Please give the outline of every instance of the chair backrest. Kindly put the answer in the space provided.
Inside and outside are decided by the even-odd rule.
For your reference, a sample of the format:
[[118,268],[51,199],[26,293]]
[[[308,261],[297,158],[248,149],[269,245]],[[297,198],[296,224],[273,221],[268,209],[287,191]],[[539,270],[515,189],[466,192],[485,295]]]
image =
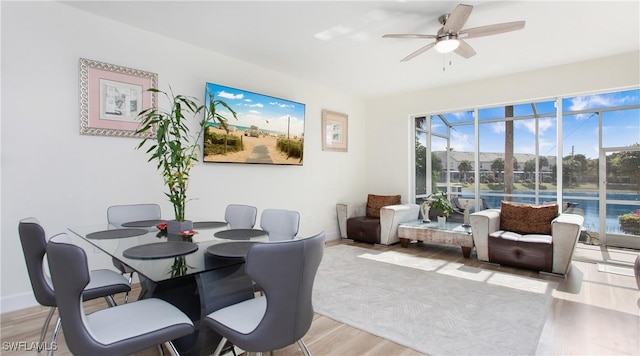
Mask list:
[[52,236],[47,247],[48,260],[51,276],[56,293],[59,314],[64,326],[64,336],[70,351],[75,355],[90,354],[91,348],[86,348],[87,342],[93,339],[86,326],[86,317],[82,305],[84,288],[90,283],[90,274],[85,251],[80,247],[68,242],[68,236],[64,233]]
[[159,205],[151,203],[149,204],[134,204],[110,206],[107,210],[107,219],[108,223],[113,225],[118,226],[128,222],[161,219],[161,210]]
[[225,212],[225,220],[229,225],[231,229],[250,229],[254,227],[256,220],[257,212],[257,208],[252,206],[235,204],[231,204],[226,207]]
[[27,269],[34,295],[39,304],[44,306],[55,307],[56,305],[55,293],[52,287],[49,283],[44,267],[47,242],[44,230],[36,218],[26,218],[19,221],[19,234]]
[[256,329],[252,333],[253,337],[251,342],[256,350],[276,350],[297,342],[306,334],[310,327],[313,319],[314,313],[312,302],[312,293],[315,276],[323,256],[324,249],[325,233],[321,232],[308,238],[253,245],[246,256],[246,274],[262,287],[267,301],[266,311],[262,320]]
[[300,217],[299,213],[295,211],[276,209],[265,209],[261,215],[260,224],[261,228],[269,233],[269,241],[280,241],[293,239],[297,235],[299,228],[299,221]]

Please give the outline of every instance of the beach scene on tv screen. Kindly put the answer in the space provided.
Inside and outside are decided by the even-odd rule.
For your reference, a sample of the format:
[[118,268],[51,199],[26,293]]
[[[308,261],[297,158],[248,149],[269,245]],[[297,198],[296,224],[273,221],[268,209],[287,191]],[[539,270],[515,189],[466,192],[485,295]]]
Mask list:
[[221,162],[289,165],[302,165],[303,158],[305,104],[206,82],[205,103],[208,108],[213,93],[213,100],[222,100],[237,113],[237,121],[233,116],[230,111],[220,104],[215,111],[228,119],[226,131],[218,122],[208,122],[204,136],[204,151],[203,158],[204,162]]

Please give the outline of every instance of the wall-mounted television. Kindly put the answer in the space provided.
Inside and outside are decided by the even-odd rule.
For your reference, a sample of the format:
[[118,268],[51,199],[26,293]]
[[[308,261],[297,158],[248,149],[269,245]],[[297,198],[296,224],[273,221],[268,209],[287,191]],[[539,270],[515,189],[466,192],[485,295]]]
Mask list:
[[227,131],[217,123],[208,123],[204,133],[203,156],[203,162],[291,165],[303,165],[305,104],[211,83],[206,83],[205,98],[205,103],[208,108],[213,93],[215,100],[222,100],[237,113],[237,121],[227,109],[220,105],[216,107],[217,112],[227,118]]

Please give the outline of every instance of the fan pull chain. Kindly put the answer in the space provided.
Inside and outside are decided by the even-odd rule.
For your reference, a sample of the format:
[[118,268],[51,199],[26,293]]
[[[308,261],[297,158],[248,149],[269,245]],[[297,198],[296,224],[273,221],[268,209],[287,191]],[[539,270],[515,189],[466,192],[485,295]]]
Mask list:
[[[446,71],[446,66],[445,62],[446,58],[444,58],[448,55],[444,54],[442,58],[443,58],[443,72]],[[452,66],[452,63],[451,56],[449,53],[449,66]]]

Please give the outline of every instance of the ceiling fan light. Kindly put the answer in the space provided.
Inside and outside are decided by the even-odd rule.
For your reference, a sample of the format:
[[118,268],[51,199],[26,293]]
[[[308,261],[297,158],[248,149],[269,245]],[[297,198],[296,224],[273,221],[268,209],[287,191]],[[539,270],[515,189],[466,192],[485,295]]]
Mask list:
[[438,41],[435,46],[435,49],[440,53],[447,53],[451,52],[455,50],[459,47],[460,43],[461,42],[457,39],[445,39]]

